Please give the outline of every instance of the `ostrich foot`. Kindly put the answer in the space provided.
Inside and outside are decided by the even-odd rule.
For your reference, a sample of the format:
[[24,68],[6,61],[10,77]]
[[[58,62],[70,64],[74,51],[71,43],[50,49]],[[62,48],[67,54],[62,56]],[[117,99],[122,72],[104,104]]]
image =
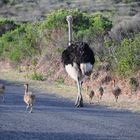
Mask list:
[[80,97],[79,96],[75,104],[76,107],[83,107],[83,99]]
[[5,97],[3,95],[2,100],[2,102],[5,102]]
[[32,106],[29,112],[30,113],[34,112],[33,111],[33,109]]
[[5,99],[3,99],[2,102],[5,103]]
[[34,112],[30,110],[29,113],[33,113]]

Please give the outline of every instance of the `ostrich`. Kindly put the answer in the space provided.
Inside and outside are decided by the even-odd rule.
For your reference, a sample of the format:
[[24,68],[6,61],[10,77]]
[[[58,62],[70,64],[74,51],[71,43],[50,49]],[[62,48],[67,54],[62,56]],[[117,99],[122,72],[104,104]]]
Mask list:
[[67,15],[67,19],[69,30],[69,41],[68,46],[62,53],[62,62],[66,71],[70,77],[76,81],[77,82],[78,92],[75,104],[76,107],[83,107],[83,100],[81,92],[81,88],[83,80],[85,77],[90,76],[90,75],[92,71],[94,62],[95,62],[94,55],[93,51],[92,50],[87,43],[83,42],[78,42],[72,43],[72,17],[70,14],[68,17]]
[[97,93],[98,100],[98,104],[100,99],[101,101],[104,91],[104,90],[102,86],[100,86]]
[[92,89],[89,93],[89,86],[87,86],[86,91],[86,93],[89,99],[89,103],[92,104],[92,100],[95,94],[95,93]]
[[121,89],[117,86],[116,87],[116,82],[114,78],[113,83],[113,87],[112,92],[116,100],[117,103],[118,98],[121,93]]
[[28,91],[28,87],[29,85],[28,84],[24,84],[25,90],[24,98],[24,102],[27,104],[26,111],[29,109],[31,110],[28,112],[32,113],[33,108],[33,104],[35,100],[35,95],[31,94],[33,93]]

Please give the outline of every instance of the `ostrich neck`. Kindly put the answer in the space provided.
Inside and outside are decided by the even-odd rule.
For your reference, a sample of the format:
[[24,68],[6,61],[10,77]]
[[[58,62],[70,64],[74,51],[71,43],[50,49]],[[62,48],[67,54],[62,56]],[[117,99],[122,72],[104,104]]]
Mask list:
[[25,95],[28,91],[28,86],[26,86],[25,89]]
[[72,41],[72,21],[68,21],[68,31],[69,41],[69,45],[71,45]]
[[115,88],[115,82],[114,80],[113,85]]

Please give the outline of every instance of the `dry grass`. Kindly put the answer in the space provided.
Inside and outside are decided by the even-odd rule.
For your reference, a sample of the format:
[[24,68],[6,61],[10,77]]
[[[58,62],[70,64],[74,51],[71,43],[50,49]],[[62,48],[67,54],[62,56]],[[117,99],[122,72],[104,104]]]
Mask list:
[[[54,94],[57,96],[70,99],[70,100],[75,101],[77,91],[76,86],[70,86],[47,81],[39,81],[27,80],[27,78],[25,78],[25,73],[18,73],[17,71],[13,71],[9,70],[11,71],[0,71],[0,79],[3,80],[7,80],[5,81],[11,82],[18,85],[22,83],[27,82],[29,83],[31,88],[35,90],[37,90],[41,92],[50,94]],[[106,90],[100,103],[98,103],[98,99],[96,96],[96,92],[95,95],[93,98],[93,108],[94,106],[94,105],[98,105],[105,106],[110,108],[119,109],[124,109],[129,110],[133,112],[140,112],[140,100],[137,99],[135,95],[132,95],[131,98],[126,95],[120,95],[118,101],[118,103],[116,103],[113,95]],[[83,89],[84,102],[88,103],[88,98],[86,95],[86,91],[84,90]]]

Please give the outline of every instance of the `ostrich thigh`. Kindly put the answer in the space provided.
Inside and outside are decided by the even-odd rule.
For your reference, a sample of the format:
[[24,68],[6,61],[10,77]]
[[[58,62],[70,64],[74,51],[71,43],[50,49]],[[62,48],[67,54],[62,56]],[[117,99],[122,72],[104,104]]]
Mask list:
[[77,81],[77,80],[80,75],[78,68],[78,66],[75,62],[72,66],[72,64],[65,65],[66,72],[67,72],[70,77],[76,81]]
[[93,68],[93,65],[90,63],[81,63],[80,66],[81,72],[82,70],[82,75],[88,75],[88,77],[91,73]]

